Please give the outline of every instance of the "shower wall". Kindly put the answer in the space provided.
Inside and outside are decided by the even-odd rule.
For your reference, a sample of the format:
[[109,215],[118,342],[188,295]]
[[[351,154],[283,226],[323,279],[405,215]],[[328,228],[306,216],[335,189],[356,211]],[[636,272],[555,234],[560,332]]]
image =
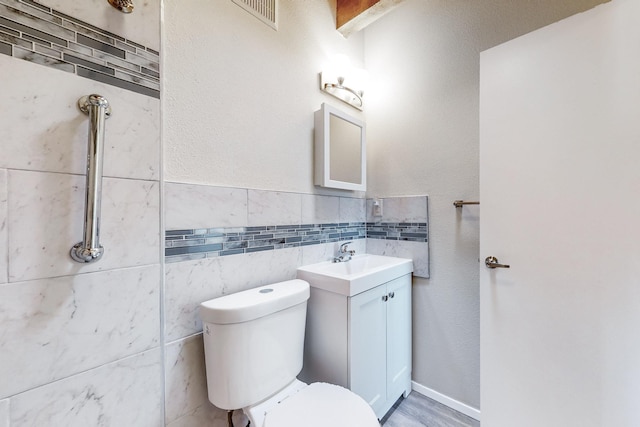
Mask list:
[[[160,205],[160,116],[158,63],[159,39],[159,2],[139,2],[135,14],[126,17],[103,1],[44,0],[40,2],[11,0],[0,0],[0,68],[3,74],[0,95],[0,309],[0,426],[163,426],[163,372],[160,329],[161,261]],[[82,239],[88,118],[75,106],[79,97],[93,93],[107,97],[114,111],[106,124],[101,240],[106,252],[100,261],[86,266],[73,262],[69,256],[70,247]]]

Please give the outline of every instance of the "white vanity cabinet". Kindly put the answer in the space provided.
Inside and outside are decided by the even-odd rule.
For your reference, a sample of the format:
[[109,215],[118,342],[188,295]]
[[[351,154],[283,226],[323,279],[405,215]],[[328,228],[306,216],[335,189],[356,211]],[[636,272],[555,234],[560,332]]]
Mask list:
[[411,389],[411,274],[409,273],[352,296],[345,295],[316,287],[310,279],[311,295],[308,303],[304,366],[300,378],[307,382],[325,381],[346,387],[363,397],[372,407],[378,418],[382,418],[401,395],[408,395]]

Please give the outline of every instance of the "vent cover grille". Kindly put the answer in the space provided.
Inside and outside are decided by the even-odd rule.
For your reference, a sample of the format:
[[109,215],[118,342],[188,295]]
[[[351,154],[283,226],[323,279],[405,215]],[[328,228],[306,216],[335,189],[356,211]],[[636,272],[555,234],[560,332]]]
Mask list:
[[278,22],[278,0],[231,0],[235,3],[250,13],[275,30],[277,30]]

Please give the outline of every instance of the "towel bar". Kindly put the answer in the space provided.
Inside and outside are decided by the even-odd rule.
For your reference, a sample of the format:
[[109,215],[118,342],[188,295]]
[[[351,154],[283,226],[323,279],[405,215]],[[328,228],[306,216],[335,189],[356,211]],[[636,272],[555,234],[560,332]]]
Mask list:
[[481,203],[478,201],[469,201],[457,200],[453,202],[453,205],[457,208],[461,208],[465,205],[478,205]]

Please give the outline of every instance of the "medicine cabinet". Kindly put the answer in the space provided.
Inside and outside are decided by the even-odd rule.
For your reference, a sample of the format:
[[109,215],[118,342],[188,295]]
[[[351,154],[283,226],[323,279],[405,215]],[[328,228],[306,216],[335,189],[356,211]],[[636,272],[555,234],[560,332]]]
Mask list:
[[319,110],[314,114],[315,136],[315,184],[324,187],[348,190],[366,191],[366,141],[365,122],[342,111],[324,102]]

